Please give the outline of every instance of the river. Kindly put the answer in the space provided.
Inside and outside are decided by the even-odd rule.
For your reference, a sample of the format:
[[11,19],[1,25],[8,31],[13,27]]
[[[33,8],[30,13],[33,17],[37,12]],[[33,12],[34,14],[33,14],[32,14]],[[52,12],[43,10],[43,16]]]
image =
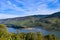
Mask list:
[[43,32],[41,33],[45,35],[52,34],[56,34],[59,38],[60,36],[60,32],[58,31],[49,31],[39,28],[30,28],[20,29],[22,28],[18,29],[12,28],[7,28],[8,31],[11,32],[17,33],[17,31],[22,32],[28,33],[29,32]]

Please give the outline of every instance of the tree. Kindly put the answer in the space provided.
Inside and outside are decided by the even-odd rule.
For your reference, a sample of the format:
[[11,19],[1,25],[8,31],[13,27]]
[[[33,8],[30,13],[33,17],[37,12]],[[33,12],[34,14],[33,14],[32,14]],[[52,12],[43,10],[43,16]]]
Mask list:
[[26,39],[27,40],[36,40],[36,36],[35,33],[31,32],[27,34]]
[[7,37],[8,36],[8,32],[6,26],[7,25],[1,24],[0,25],[0,36],[1,40],[7,40],[6,36]]
[[46,36],[45,35],[46,40],[58,40],[57,36],[53,34],[54,35],[51,34]]
[[41,32],[37,32],[37,40],[44,40],[44,38]]
[[7,32],[7,28],[6,25],[2,24],[0,24],[0,30],[6,30]]
[[20,32],[20,38],[24,40],[26,40],[26,33],[22,32],[21,34]]

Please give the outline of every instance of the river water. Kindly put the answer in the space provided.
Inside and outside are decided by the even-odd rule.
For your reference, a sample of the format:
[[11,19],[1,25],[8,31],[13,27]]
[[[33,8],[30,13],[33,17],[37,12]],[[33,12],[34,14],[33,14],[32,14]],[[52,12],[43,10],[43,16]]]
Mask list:
[[22,32],[28,33],[29,32],[40,32],[45,35],[52,34],[56,34],[59,38],[60,36],[60,32],[58,31],[49,31],[39,28],[32,28],[20,29],[22,28],[18,29],[12,28],[8,28],[6,29],[10,32],[17,33],[17,31]]

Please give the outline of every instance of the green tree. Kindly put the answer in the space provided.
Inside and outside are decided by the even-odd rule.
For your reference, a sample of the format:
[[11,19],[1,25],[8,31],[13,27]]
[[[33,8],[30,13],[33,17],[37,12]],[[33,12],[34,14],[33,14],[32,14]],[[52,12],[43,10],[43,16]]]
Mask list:
[[0,24],[0,30],[4,30],[7,31],[7,29],[6,25],[2,24]]
[[20,32],[20,38],[24,40],[26,40],[26,33],[22,32],[21,34]]
[[49,40],[58,40],[57,36],[53,34],[54,35],[51,34],[44,37],[46,38],[44,39]]
[[44,40],[44,38],[41,32],[37,32],[37,40]]
[[7,25],[1,24],[0,24],[0,38],[4,38],[3,37],[5,38],[8,34],[8,32],[6,26]]
[[27,40],[36,40],[36,35],[32,32],[31,32],[27,34],[26,39]]

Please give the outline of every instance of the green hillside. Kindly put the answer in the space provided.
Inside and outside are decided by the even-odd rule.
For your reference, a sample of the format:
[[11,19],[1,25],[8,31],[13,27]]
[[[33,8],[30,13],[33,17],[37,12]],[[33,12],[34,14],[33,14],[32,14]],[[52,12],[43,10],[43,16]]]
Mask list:
[[10,18],[6,19],[2,19],[0,20],[0,24],[6,24],[7,26],[7,24],[11,25],[9,24],[14,25],[11,27],[19,27],[17,28],[22,27],[38,27],[38,26],[43,28],[43,29],[56,31],[55,30],[57,31],[58,29],[60,32],[60,12],[55,12],[57,13],[54,13],[50,15],[35,15],[23,17]]

